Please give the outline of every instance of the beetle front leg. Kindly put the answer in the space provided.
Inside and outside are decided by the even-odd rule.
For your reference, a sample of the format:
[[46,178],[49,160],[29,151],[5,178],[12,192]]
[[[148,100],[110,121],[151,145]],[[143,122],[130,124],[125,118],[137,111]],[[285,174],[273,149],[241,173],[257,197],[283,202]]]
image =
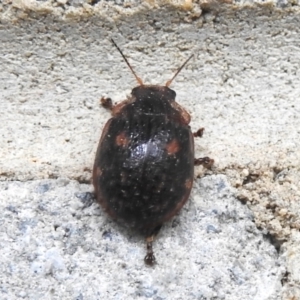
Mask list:
[[204,128],[201,128],[199,129],[195,132],[193,134],[194,137],[202,137],[203,136]]
[[107,97],[109,98],[106,97],[102,97],[100,101],[102,106],[107,109],[112,110],[114,106],[111,98]]
[[203,165],[205,168],[210,169],[212,166],[214,162],[214,160],[208,157],[203,157],[205,158],[198,158],[196,159],[195,157],[194,164],[196,166]]

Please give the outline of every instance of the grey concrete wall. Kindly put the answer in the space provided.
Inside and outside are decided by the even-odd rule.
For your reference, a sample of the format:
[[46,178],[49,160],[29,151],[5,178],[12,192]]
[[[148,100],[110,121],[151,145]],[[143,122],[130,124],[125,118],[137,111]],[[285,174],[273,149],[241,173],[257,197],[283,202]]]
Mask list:
[[[60,1],[18,1],[0,3],[0,122],[0,173],[1,237],[0,244],[1,280],[0,299],[126,299],[300,299],[300,205],[299,170],[300,100],[299,7],[297,2],[247,3],[201,3],[192,1]],[[143,266],[144,240],[112,222],[92,200],[91,170],[99,137],[109,114],[98,104],[101,96],[109,96],[116,102],[123,101],[137,83],[119,54],[109,41],[111,37],[115,39],[140,77],[148,84],[164,84],[187,57],[194,52],[195,57],[170,86],[177,92],[177,101],[191,113],[193,130],[205,127],[204,137],[196,140],[196,155],[213,157],[216,162],[212,170],[196,169],[195,184],[190,201],[181,214],[164,227],[155,245],[158,263],[152,270]]]

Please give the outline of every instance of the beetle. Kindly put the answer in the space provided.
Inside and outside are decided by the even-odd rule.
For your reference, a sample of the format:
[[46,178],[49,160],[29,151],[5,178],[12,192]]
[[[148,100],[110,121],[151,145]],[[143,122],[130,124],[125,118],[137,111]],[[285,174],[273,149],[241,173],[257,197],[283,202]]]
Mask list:
[[103,130],[97,150],[93,170],[93,182],[96,199],[108,214],[119,222],[134,229],[146,237],[147,253],[144,260],[147,265],[152,265],[156,262],[152,246],[153,241],[163,224],[179,212],[188,199],[193,185],[194,165],[202,165],[208,168],[215,162],[208,157],[194,159],[194,137],[201,137],[203,133],[203,127],[193,134],[190,128],[190,115],[184,108],[175,101],[176,93],[169,87],[173,80],[193,56],[191,55],[164,86],[156,85],[144,85],[143,81],[138,77],[122,52],[115,42],[111,40],[123,58],[140,85],[132,89],[131,97],[115,106],[110,98],[102,98],[101,102],[104,107],[111,110],[112,118],[108,120]]

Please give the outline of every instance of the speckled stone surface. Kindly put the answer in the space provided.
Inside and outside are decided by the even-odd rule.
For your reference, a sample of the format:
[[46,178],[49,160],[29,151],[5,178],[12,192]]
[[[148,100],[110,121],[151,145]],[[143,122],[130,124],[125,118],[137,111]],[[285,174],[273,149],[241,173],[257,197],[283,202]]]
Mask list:
[[[261,5],[254,1],[227,3],[221,2],[175,1],[54,1],[15,0],[0,2],[0,128],[0,180],[20,181],[20,190],[26,191],[31,180],[66,178],[89,184],[94,156],[101,131],[110,114],[98,105],[101,96],[109,96],[116,102],[125,99],[136,82],[109,39],[113,37],[121,47],[136,71],[145,83],[164,84],[174,73],[177,67],[193,52],[195,57],[170,86],[177,92],[177,101],[191,113],[193,131],[205,126],[204,138],[196,140],[196,156],[212,156],[216,162],[212,171],[207,172],[200,168],[196,168],[196,176],[224,174],[229,185],[234,189],[235,201],[245,204],[253,214],[254,225],[268,238],[264,241],[277,249],[279,257],[273,256],[273,265],[279,260],[285,270],[281,273],[281,290],[272,289],[272,293],[285,300],[300,299],[300,251],[299,247],[300,211],[300,123],[299,119],[300,105],[300,59],[299,4],[293,1],[270,1]],[[128,232],[113,226],[125,245],[128,241]],[[0,190],[1,205],[8,207],[11,198],[3,197]],[[11,276],[11,286],[22,289],[16,277]],[[60,180],[50,182],[53,189],[59,188]],[[53,198],[55,205],[60,205],[60,196],[56,194]],[[24,202],[19,208],[19,215],[27,210]],[[62,293],[68,289],[65,281],[60,285]],[[198,298],[211,299],[216,296],[206,295]],[[143,246],[140,240],[135,240],[140,245],[142,258]],[[212,258],[208,263],[212,266],[216,263]],[[43,231],[35,231],[39,238]],[[132,280],[140,280],[134,274]],[[119,275],[114,268],[112,274]],[[10,249],[8,243],[3,249]]]
[[145,244],[142,238],[112,222],[92,200],[91,186],[64,179],[26,182],[0,182],[1,194],[0,201],[1,205],[0,254],[1,260],[0,291],[1,299],[23,298],[28,299],[192,299],[258,299],[280,299],[281,279],[285,270],[284,265],[275,248],[264,234],[256,228],[252,212],[234,198],[225,176],[213,175],[196,181],[191,200],[179,216],[164,226],[154,244],[158,263],[154,268],[144,266]]

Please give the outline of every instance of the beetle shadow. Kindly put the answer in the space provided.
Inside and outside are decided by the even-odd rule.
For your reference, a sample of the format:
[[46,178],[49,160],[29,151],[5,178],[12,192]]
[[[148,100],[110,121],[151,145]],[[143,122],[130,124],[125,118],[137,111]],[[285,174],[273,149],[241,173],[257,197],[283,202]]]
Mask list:
[[142,246],[145,242],[145,236],[140,233],[132,228],[120,222],[119,220],[111,218],[103,209],[99,203],[95,200],[95,204],[97,205],[97,209],[101,215],[103,221],[102,225],[98,227],[99,234],[105,239],[113,240],[117,240],[131,243],[132,245],[137,244]]

